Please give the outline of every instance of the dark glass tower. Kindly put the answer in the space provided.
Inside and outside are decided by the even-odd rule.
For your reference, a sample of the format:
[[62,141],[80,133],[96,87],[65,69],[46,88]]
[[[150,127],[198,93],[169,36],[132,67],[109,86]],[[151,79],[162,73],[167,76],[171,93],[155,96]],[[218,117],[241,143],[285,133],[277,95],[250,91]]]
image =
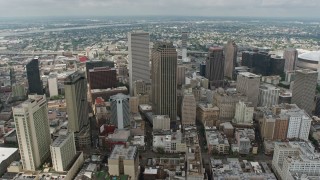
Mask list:
[[40,78],[39,66],[39,62],[38,57],[35,57],[26,65],[27,77],[29,88],[29,94],[34,94],[43,95],[43,87],[42,82]]

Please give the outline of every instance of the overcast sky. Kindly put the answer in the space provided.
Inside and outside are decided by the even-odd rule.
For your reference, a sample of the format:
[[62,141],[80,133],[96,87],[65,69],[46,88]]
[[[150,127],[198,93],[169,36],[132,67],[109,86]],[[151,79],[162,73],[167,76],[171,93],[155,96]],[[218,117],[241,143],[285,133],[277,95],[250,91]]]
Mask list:
[[265,17],[305,17],[320,18],[320,0],[0,0],[0,17],[14,17],[37,16],[105,16],[158,15],[200,16],[242,16]]

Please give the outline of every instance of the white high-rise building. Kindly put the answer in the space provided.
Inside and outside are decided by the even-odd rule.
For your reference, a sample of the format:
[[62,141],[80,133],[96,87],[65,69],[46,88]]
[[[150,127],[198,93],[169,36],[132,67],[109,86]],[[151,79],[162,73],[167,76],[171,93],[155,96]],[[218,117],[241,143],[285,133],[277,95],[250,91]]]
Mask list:
[[142,80],[146,83],[150,83],[151,79],[150,64],[150,48],[149,50],[150,37],[149,33],[141,31],[137,31],[129,33],[128,34],[128,42],[129,64],[129,73],[130,91],[130,95],[133,95],[133,82],[138,80]]
[[273,105],[277,105],[279,100],[280,89],[270,84],[264,84],[260,86],[259,91],[259,107],[272,107]]
[[47,104],[45,95],[29,95],[29,99],[23,102],[17,106],[13,107],[13,115],[17,132],[17,136],[21,158],[22,164],[24,170],[33,171],[37,170],[47,159],[50,155],[50,148],[51,140],[49,126]]
[[253,123],[253,119],[254,107],[249,102],[239,101],[236,105],[235,116],[233,120],[234,123],[245,123],[245,124],[249,123]]
[[170,117],[167,115],[155,115],[152,117],[153,125],[153,130],[170,130]]
[[303,140],[308,141],[308,137],[310,130],[312,120],[303,109],[299,111],[290,111],[285,114],[289,117],[289,123],[288,127],[287,138],[298,138]]
[[74,138],[74,133],[69,133],[65,135],[61,135],[51,144],[50,148],[53,167],[56,170],[54,171],[62,172],[66,171],[71,162],[75,156],[76,154],[76,150]]
[[58,85],[57,78],[53,76],[50,76],[48,79],[49,92],[50,96],[50,97],[57,96],[58,96]]
[[305,179],[320,179],[320,160],[319,162],[320,155],[319,153],[315,153],[315,149],[310,142],[276,142],[275,145],[273,158],[272,163],[272,167],[274,171],[282,180]]

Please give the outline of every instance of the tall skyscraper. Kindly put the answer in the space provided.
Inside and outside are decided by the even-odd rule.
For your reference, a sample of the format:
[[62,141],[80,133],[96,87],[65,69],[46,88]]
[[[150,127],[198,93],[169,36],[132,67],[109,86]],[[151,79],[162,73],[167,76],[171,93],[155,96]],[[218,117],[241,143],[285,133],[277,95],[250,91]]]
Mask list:
[[129,126],[130,126],[130,119],[129,96],[127,95],[122,94],[118,94],[110,97],[111,105],[111,123],[117,126],[118,129],[123,129]]
[[29,99],[23,102],[17,106],[13,107],[13,115],[17,132],[17,136],[19,147],[23,168],[25,170],[34,171],[38,169],[47,159],[50,155],[50,147],[51,141],[49,125],[48,114],[46,99],[46,95],[29,95]]
[[237,56],[238,47],[237,46],[234,41],[231,40],[226,44],[225,49],[225,63],[224,76],[225,76],[231,79],[233,78],[234,67],[236,66]]
[[129,70],[130,92],[131,96],[133,93],[133,82],[137,80],[142,80],[147,83],[150,83],[150,60],[149,56],[150,54],[149,49],[149,45],[150,37],[149,33],[141,31],[138,31],[134,32],[128,33],[128,40],[129,62]]
[[210,87],[215,86],[213,87],[218,87],[223,85],[224,77],[224,66],[225,60],[224,56],[223,49],[219,47],[210,47],[209,50],[208,57],[206,63],[206,69],[205,74],[206,72],[206,77],[209,81]]
[[244,94],[248,97],[248,101],[251,102],[254,107],[257,107],[259,100],[259,94],[260,80],[260,76],[252,73],[246,72],[241,72],[237,77],[237,82],[236,87],[237,91]]
[[40,78],[39,65],[39,58],[37,57],[35,57],[26,65],[27,77],[29,89],[29,94],[34,94],[43,95],[43,91],[42,82]]
[[65,88],[65,94],[67,107],[68,119],[68,130],[75,133],[80,132],[83,128],[84,127],[89,125],[88,114],[87,90],[87,81],[86,81],[84,73],[79,71],[76,71],[65,78],[64,84]]
[[188,32],[182,32],[181,40],[182,40],[181,48],[182,52],[182,60],[183,62],[187,62],[189,61],[187,57],[187,44],[188,36]]
[[289,48],[285,50],[283,56],[285,60],[284,71],[286,72],[295,70],[296,62],[298,58],[298,54],[297,50],[292,48]]
[[57,76],[53,75],[50,75],[48,79],[48,81],[49,93],[50,97],[57,96],[59,95],[58,90],[58,85]]
[[185,84],[185,80],[186,74],[185,76],[186,68],[187,67],[180,65],[177,67],[177,85],[180,86],[184,85]]
[[172,43],[159,43],[154,46],[152,57],[152,107],[154,115],[169,115],[171,122],[171,128],[176,129],[177,109],[177,65],[177,53],[175,48]]
[[316,88],[318,75],[318,72],[306,69],[302,69],[304,70],[297,70],[296,72],[292,93],[292,102],[293,104],[297,104],[301,109],[303,109],[310,115],[312,114]]

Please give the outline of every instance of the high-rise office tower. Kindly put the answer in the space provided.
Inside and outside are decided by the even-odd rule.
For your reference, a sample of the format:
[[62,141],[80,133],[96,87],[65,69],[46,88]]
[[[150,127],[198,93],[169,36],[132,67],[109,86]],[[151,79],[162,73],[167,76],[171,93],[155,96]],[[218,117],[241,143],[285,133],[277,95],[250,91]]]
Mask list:
[[313,107],[317,82],[318,74],[318,72],[306,69],[302,69],[304,70],[297,70],[296,72],[292,93],[292,102],[293,104],[297,104],[301,109],[304,109],[310,116],[312,113]]
[[196,119],[196,101],[194,96],[192,92],[189,92],[185,93],[182,100],[181,111],[181,123],[184,127],[185,126],[195,125]]
[[75,133],[80,132],[83,128],[84,127],[89,125],[88,114],[87,90],[87,81],[86,81],[84,73],[79,71],[76,71],[65,78],[64,84],[65,88],[65,94],[67,107],[68,119],[68,130]]
[[177,85],[180,86],[184,85],[185,84],[185,80],[186,74],[185,76],[186,68],[187,67],[180,65],[177,67]]
[[172,43],[159,43],[154,46],[152,57],[152,107],[154,115],[169,115],[171,122],[171,128],[176,129],[177,109],[177,82],[176,78],[177,74],[177,53],[175,48]]
[[225,63],[224,76],[225,76],[231,79],[233,78],[234,67],[236,66],[237,56],[238,47],[237,46],[234,41],[231,40],[226,44],[225,49]]
[[279,100],[280,89],[270,84],[264,84],[260,86],[259,91],[259,107],[272,107],[273,105],[277,105]]
[[285,50],[283,56],[285,60],[284,71],[286,72],[295,70],[296,62],[298,58],[298,54],[297,50],[292,48],[289,48]]
[[89,85],[90,89],[104,89],[113,88],[117,87],[118,83],[117,78],[117,73],[115,68],[101,67],[96,68],[90,69],[87,76],[88,76]]
[[133,82],[137,80],[142,80],[147,83],[151,82],[150,81],[150,60],[149,56],[150,54],[149,49],[149,45],[150,37],[149,33],[141,31],[138,31],[134,32],[128,33],[128,41],[129,63],[129,72],[130,90],[130,94],[133,95]]
[[69,133],[65,135],[60,135],[50,146],[51,155],[53,167],[55,171],[61,172],[66,171],[71,162],[74,158],[76,154],[76,150],[74,138],[74,134],[73,133]]
[[50,97],[57,96],[59,95],[58,90],[58,85],[57,76],[53,75],[50,75],[48,79],[48,81],[49,93]]
[[206,63],[206,77],[209,81],[210,87],[215,86],[213,87],[218,87],[223,85],[224,77],[224,66],[225,60],[224,56],[223,49],[219,47],[210,47],[209,50],[208,57]]
[[111,123],[117,126],[118,129],[123,129],[129,126],[130,126],[130,115],[129,100],[129,96],[127,95],[122,94],[118,94],[110,97],[111,105]]
[[200,65],[200,75],[204,77],[206,76],[206,66],[205,62],[202,62]]
[[248,97],[248,101],[251,102],[254,107],[257,107],[259,100],[259,94],[260,80],[260,76],[252,73],[246,72],[241,72],[237,77],[237,82],[236,87],[237,91],[244,94]]
[[50,147],[51,141],[49,125],[48,114],[46,99],[46,95],[29,95],[29,99],[23,102],[17,106],[13,107],[13,115],[17,132],[17,136],[23,169],[29,171],[34,171],[38,169],[47,159],[50,155]]
[[182,47],[181,51],[182,49],[182,60],[183,62],[187,62],[189,61],[187,57],[187,44],[188,36],[188,32],[182,32],[181,41],[182,39],[181,49]]
[[43,93],[42,80],[41,82],[39,67],[39,59],[38,57],[34,57],[26,66],[27,75],[29,90],[29,94],[35,94],[42,95]]

